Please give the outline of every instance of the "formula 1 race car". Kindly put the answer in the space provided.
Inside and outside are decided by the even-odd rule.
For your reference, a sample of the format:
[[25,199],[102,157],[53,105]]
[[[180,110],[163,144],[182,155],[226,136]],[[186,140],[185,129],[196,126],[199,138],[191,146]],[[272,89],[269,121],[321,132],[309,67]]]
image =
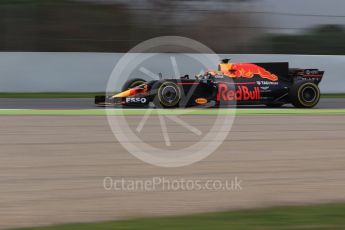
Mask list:
[[189,107],[194,106],[221,107],[229,105],[265,105],[269,107],[279,107],[285,104],[292,104],[296,107],[301,108],[312,108],[318,104],[320,97],[320,91],[318,86],[322,79],[324,72],[317,69],[305,69],[289,68],[288,62],[278,63],[229,63],[229,59],[224,59],[219,66],[217,71],[208,71],[201,75],[197,75],[193,80],[187,74],[178,79],[158,79],[147,82],[139,78],[128,80],[122,88],[122,92],[108,96],[96,96],[95,101],[96,105],[118,105],[127,106],[146,107],[153,104],[155,107],[162,108]]

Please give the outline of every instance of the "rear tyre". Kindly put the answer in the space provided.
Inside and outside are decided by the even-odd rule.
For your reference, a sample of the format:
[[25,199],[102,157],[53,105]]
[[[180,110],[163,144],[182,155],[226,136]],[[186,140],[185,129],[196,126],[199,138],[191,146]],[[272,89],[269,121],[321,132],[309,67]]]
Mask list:
[[311,108],[315,107],[318,103],[320,99],[320,90],[318,86],[313,82],[307,81],[303,81],[294,85],[290,88],[289,95],[291,101],[294,106],[298,108]]
[[182,96],[182,90],[175,82],[163,81],[153,86],[153,91],[156,92],[153,101],[156,107],[161,108],[171,108],[178,107],[180,100],[181,102]]
[[127,81],[125,83],[122,88],[122,92],[127,90],[131,88],[133,88],[142,84],[146,82],[144,79],[138,78],[134,78],[136,79],[130,79]]

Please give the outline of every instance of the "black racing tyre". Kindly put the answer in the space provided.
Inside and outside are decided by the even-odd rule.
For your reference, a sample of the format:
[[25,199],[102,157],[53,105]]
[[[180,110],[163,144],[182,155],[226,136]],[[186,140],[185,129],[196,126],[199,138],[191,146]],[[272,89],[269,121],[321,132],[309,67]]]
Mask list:
[[289,95],[291,102],[295,107],[300,108],[312,108],[317,105],[320,99],[320,90],[318,86],[314,82],[308,81],[303,81],[294,85],[290,88]]
[[127,90],[131,88],[133,88],[142,84],[146,82],[144,79],[136,78],[134,79],[130,79],[126,81],[122,88],[122,92]]
[[164,81],[162,82],[158,82],[153,86],[153,90],[155,93],[153,101],[154,103],[157,108],[171,108],[178,107],[180,100],[181,102],[182,96],[182,91],[181,87],[176,84],[175,82],[168,81]]

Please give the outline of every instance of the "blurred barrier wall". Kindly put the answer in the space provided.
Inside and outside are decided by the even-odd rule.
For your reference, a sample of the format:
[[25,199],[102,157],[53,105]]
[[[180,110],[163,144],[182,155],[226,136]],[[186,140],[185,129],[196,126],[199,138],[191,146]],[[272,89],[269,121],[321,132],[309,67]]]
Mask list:
[[[61,92],[65,91],[82,92],[98,92],[105,91],[109,77],[117,62],[123,55],[119,53],[42,53],[2,52],[0,55],[0,92]],[[235,62],[276,62],[289,61],[290,67],[313,68],[318,68],[326,71],[323,81],[320,86],[323,93],[345,93],[345,77],[343,76],[345,71],[345,56],[322,56],[300,55],[229,55],[221,54],[219,58],[231,58]],[[186,56],[182,54],[160,54],[151,58],[145,62],[145,67],[155,73],[162,72],[164,76],[170,77],[174,75],[173,69],[166,64],[163,60],[170,60],[170,56],[176,56],[177,64],[184,63],[180,69],[180,73],[193,75],[200,72],[200,67],[195,65],[191,62],[185,61]],[[121,86],[114,86],[118,90]]]

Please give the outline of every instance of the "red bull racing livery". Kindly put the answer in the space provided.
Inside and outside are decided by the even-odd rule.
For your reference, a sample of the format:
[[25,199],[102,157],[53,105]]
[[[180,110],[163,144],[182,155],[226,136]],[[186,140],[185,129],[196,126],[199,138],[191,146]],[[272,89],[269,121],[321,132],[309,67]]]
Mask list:
[[124,85],[121,92],[114,95],[102,96],[97,96],[94,102],[98,105],[115,105],[145,107],[150,105],[160,108],[189,107],[194,106],[219,107],[238,105],[265,105],[269,107],[279,107],[285,104],[291,104],[299,108],[312,108],[318,104],[320,97],[320,91],[318,86],[325,72],[317,69],[305,69],[289,68],[289,63],[229,63],[229,59],[224,59],[218,67],[218,70],[207,71],[201,75],[197,75],[192,80],[187,74],[178,79],[160,79],[149,81],[139,78],[128,80]]

